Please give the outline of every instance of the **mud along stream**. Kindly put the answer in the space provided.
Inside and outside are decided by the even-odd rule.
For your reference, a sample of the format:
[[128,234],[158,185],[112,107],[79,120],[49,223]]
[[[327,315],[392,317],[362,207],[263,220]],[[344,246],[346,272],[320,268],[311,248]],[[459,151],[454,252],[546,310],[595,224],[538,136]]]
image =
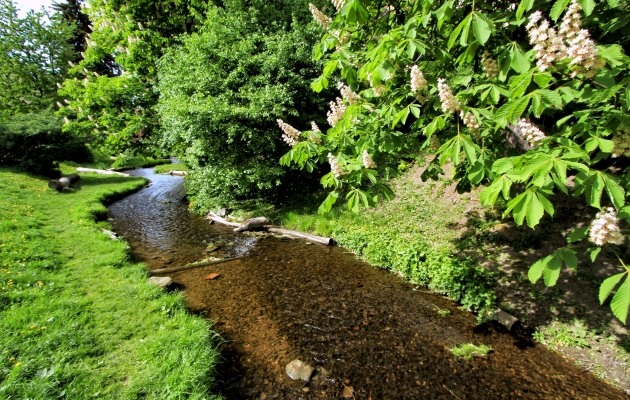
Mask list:
[[[209,224],[202,216],[190,214],[184,201],[183,178],[154,174],[149,168],[130,172],[151,179],[152,185],[112,204],[108,209],[115,230],[128,241],[135,257],[153,269],[177,266],[202,259],[209,243],[224,242],[223,256],[250,255],[232,262],[174,273],[170,275],[184,291],[189,309],[214,320],[216,329],[227,342],[220,348],[225,359],[220,368],[220,392],[230,399],[313,399],[340,398],[351,393],[357,399],[392,399],[415,398],[447,399],[542,398],[625,398],[624,394],[531,341],[492,324],[476,326],[474,317],[458,309],[457,305],[440,296],[402,282],[398,277],[361,262],[342,248],[309,244],[302,240],[262,239],[232,232],[229,228]],[[488,356],[467,360],[455,358],[447,348],[468,342],[490,345],[493,350]],[[285,366],[298,358],[316,368],[310,382],[292,381],[285,372]],[[203,279],[210,273],[220,273],[216,280]],[[451,310],[446,317],[438,315],[437,310]]]

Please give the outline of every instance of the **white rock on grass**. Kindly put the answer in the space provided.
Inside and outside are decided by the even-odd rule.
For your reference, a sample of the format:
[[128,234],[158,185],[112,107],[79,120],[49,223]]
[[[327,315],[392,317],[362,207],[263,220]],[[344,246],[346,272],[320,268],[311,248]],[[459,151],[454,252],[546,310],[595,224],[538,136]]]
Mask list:
[[148,279],[148,283],[164,288],[166,288],[172,284],[173,282],[171,278],[169,277],[152,277]]

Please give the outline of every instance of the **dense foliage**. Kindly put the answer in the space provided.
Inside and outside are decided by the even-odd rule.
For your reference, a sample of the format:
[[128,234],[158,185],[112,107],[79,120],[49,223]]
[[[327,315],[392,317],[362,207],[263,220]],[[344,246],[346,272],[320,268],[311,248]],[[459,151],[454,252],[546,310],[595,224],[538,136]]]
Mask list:
[[18,17],[16,6],[9,0],[0,0],[0,119],[5,119],[16,113],[38,112],[51,106],[58,100],[56,84],[60,84],[63,80],[68,66],[67,62],[74,56],[72,46],[68,43],[73,31],[58,13],[51,14],[45,11],[30,12],[23,18]]
[[[177,41],[177,35],[194,30],[204,15],[206,3],[197,1],[180,2],[176,1],[154,2],[150,1],[112,2],[98,0],[89,2],[82,12],[88,15],[92,23],[89,34],[84,36],[86,48],[80,61],[72,66],[59,94],[66,96],[65,104],[60,104],[60,112],[67,120],[65,129],[82,135],[112,153],[127,153],[131,155],[136,152],[153,153],[157,151],[153,138],[158,126],[154,108],[158,98],[156,87],[156,63],[165,51]],[[102,72],[103,65],[108,67],[107,75]]]
[[[596,3],[592,0],[523,0],[518,4],[505,1],[462,1],[412,0],[386,4],[365,0],[333,1],[336,8],[312,9],[315,18],[328,30],[314,52],[315,58],[328,60],[322,74],[312,85],[317,92],[336,80],[341,94],[328,113],[330,128],[323,139],[312,140],[313,131],[299,132],[284,128],[284,135],[293,138],[294,148],[282,158],[282,164],[311,168],[314,162],[330,162],[331,172],[322,179],[323,186],[334,188],[320,209],[325,212],[344,194],[352,211],[392,195],[384,184],[401,152],[436,146],[438,154],[424,177],[437,177],[445,163],[454,162],[461,191],[481,183],[488,186],[482,193],[483,204],[493,205],[502,199],[507,203],[505,215],[512,214],[517,224],[538,225],[545,214],[553,216],[557,192],[582,197],[592,208],[603,209],[591,227],[580,227],[569,236],[570,241],[582,240],[589,234],[594,245],[588,251],[594,259],[602,246],[622,243],[616,212],[627,219],[626,192],[630,186],[627,149],[630,124],[627,114],[630,95],[627,52],[630,15],[627,2],[612,0]],[[576,250],[568,246],[536,263],[529,273],[533,283],[542,277],[548,286],[556,283],[563,264],[577,269]],[[630,279],[625,280],[611,301],[612,310],[624,323],[630,303]],[[600,299],[602,303],[628,272],[624,271],[604,282]]]
[[58,161],[63,160],[81,162],[91,162],[91,154],[83,141],[70,133],[62,131],[62,121],[49,111],[29,114],[19,114],[11,118],[8,122],[0,123],[0,165],[11,166],[34,173],[49,176],[56,176],[58,172]]
[[180,156],[191,169],[188,182],[197,207],[206,208],[213,205],[233,205],[235,201],[256,198],[286,196],[298,189],[306,189],[313,180],[308,174],[290,170],[278,165],[278,158],[287,151],[287,146],[276,133],[278,119],[307,123],[314,119],[319,121],[326,108],[323,101],[310,93],[309,83],[318,75],[321,65],[311,60],[311,49],[322,31],[311,19],[305,2],[291,2],[296,13],[286,15],[283,1],[250,5],[244,1],[232,1],[209,10],[206,22],[199,32],[186,36],[181,46],[173,47],[159,62],[159,91],[161,96],[159,114],[163,132],[162,145]]

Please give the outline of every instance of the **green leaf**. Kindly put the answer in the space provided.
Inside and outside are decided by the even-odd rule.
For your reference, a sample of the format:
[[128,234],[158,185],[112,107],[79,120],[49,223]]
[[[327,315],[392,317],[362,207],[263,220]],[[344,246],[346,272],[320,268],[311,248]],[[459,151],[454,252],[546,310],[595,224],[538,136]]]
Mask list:
[[630,304],[630,279],[625,279],[625,281],[621,283],[611,302],[610,306],[613,314],[625,324]]
[[572,0],[556,0],[550,12],[550,18],[555,22],[557,21],[560,16],[566,8],[570,2]]
[[466,24],[470,24],[470,17],[471,19],[470,13],[453,31],[450,36],[449,39],[447,46],[449,50],[452,48],[461,32],[463,28]]
[[542,275],[544,269],[551,259],[553,257],[550,255],[539,260],[531,266],[528,272],[528,277],[531,283],[535,283],[539,280]]
[[587,226],[578,228],[572,230],[567,237],[567,242],[570,243],[576,242],[585,239],[589,231],[590,227],[591,226]]
[[339,193],[336,191],[334,191],[329,193],[327,197],[317,210],[320,215],[324,215],[330,211],[337,200]]
[[605,173],[601,173],[605,185],[606,191],[614,205],[617,210],[621,209],[625,202],[625,191],[621,185],[610,175]]
[[516,12],[516,18],[520,20],[525,12],[531,10],[534,4],[534,0],[521,0]]
[[594,0],[578,0],[583,12],[584,12],[585,16],[590,16],[593,11],[596,5],[596,4]]
[[567,248],[562,248],[561,251],[562,258],[566,265],[574,271],[577,271],[578,259],[575,251]]
[[628,272],[623,272],[612,276],[604,280],[600,286],[599,293],[599,298],[600,304],[603,304],[604,302],[609,296],[614,288],[627,273]]
[[[483,45],[486,43],[490,36],[492,31],[491,27],[488,23],[478,12],[473,15],[473,30],[475,37],[480,44]],[[533,4],[533,0],[528,0],[532,1]]]
[[350,0],[341,12],[345,11],[346,19],[349,24],[354,24],[358,23],[362,24],[367,22],[369,18],[369,13],[367,8],[363,5],[361,0]]
[[546,100],[557,109],[562,109],[563,106],[562,99],[561,95],[556,92],[550,90],[544,89],[542,89],[538,91],[543,97]]
[[460,37],[460,45],[465,47],[468,43],[468,39],[470,32],[470,28],[472,23],[473,17],[472,19],[473,13],[470,13],[465,20],[466,21],[466,25],[464,25],[461,36]]
[[560,251],[556,251],[552,256],[551,260],[547,263],[546,267],[543,271],[543,275],[545,286],[554,286],[557,282],[557,280],[561,271],[562,263],[563,259]]
[[530,63],[520,47],[517,45],[513,45],[511,51],[511,61],[510,66],[517,72],[523,74],[530,70]]
[[600,252],[601,251],[601,247],[594,247],[586,250],[585,252],[589,254],[591,261],[591,262],[595,262],[595,260],[597,256]]

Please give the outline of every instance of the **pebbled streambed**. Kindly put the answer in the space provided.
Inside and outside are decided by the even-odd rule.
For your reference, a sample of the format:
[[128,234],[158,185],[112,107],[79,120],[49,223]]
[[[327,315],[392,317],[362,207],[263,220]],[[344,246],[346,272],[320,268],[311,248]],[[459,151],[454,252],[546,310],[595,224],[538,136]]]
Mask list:
[[[357,260],[343,248],[309,244],[304,241],[269,237],[262,239],[232,232],[231,228],[209,224],[203,217],[188,212],[183,178],[154,174],[150,168],[128,172],[151,179],[152,185],[110,205],[109,214],[114,230],[129,242],[135,258],[155,269],[182,265],[205,258],[208,243],[222,244],[219,257],[250,256],[231,262],[169,274],[183,290],[190,310],[215,320],[214,328],[227,340],[220,348],[225,359],[222,365],[220,392],[230,399],[330,399],[334,398],[377,399],[429,398],[433,399],[594,398],[627,398],[624,394],[530,340],[493,323],[477,326],[473,316],[459,310],[457,305],[441,296],[403,282],[396,276]],[[469,342],[489,345],[494,350],[487,356],[467,360],[455,358],[447,348]],[[293,359],[300,359],[316,369],[310,382],[290,380],[284,368]],[[216,280],[203,279],[210,273],[221,274]],[[440,317],[439,310],[449,310],[450,314]]]

